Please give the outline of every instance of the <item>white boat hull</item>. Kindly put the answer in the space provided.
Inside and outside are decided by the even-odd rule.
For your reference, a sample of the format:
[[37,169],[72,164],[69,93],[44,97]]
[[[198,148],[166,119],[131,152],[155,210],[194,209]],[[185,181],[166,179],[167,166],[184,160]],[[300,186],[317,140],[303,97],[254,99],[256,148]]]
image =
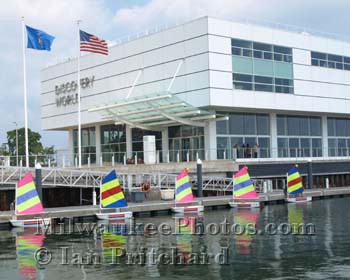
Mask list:
[[96,217],[100,220],[121,220],[125,219],[132,218],[133,214],[132,212],[128,211],[129,212],[125,212],[107,213],[96,213]]
[[230,201],[229,203],[230,207],[237,208],[260,208],[262,205],[262,203],[258,201],[254,202],[244,202]]
[[22,227],[26,228],[31,227],[45,226],[49,226],[51,223],[51,218],[39,218],[37,219],[33,219],[15,220],[10,220],[11,225],[14,227]]
[[202,205],[196,205],[192,206],[176,206],[171,208],[172,212],[177,213],[196,213],[203,212],[204,210],[204,206]]
[[296,197],[294,198],[286,198],[286,201],[289,203],[303,203],[312,201],[312,197]]

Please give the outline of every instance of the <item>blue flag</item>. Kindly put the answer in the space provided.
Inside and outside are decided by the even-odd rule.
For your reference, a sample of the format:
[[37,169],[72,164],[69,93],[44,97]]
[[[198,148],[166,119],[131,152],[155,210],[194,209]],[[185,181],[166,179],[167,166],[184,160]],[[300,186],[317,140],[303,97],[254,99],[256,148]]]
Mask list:
[[39,50],[45,50],[50,51],[52,43],[55,38],[55,37],[52,36],[40,30],[32,28],[33,27],[26,26],[28,40],[27,44],[27,48],[29,48]]

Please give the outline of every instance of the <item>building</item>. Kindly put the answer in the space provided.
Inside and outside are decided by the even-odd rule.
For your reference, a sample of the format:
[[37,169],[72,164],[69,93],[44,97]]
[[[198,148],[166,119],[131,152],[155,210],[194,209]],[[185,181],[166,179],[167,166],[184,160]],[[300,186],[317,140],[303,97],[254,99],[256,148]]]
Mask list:
[[[350,142],[350,42],[321,35],[303,32],[299,30],[247,23],[225,21],[208,17],[203,17],[187,23],[136,38],[110,48],[110,55],[87,54],[81,57],[82,130],[83,162],[110,161],[120,162],[135,156],[143,158],[143,135],[155,135],[158,161],[194,160],[198,157],[207,160],[245,158],[278,158],[315,157],[329,158],[349,156]],[[70,154],[77,153],[77,109],[76,78],[77,60],[71,60],[42,70],[41,105],[42,125],[44,130],[69,130]]]

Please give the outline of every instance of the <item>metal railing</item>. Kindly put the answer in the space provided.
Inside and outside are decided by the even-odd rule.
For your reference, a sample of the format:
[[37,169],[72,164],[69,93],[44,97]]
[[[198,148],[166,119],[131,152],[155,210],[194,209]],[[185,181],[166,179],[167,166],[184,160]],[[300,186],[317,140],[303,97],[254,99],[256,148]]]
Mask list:
[[[297,161],[310,158],[324,160],[348,160],[350,157],[350,148],[330,148],[326,149],[316,148],[279,148],[275,149],[261,148],[233,148],[231,149],[223,148],[209,150],[199,149],[168,150],[167,151],[157,150],[153,156],[155,159],[155,163],[168,163],[191,162],[199,159],[204,160],[230,160],[239,162],[262,161],[276,161],[292,160]],[[145,156],[151,152],[143,151],[132,151],[130,152],[102,152],[99,156],[95,153],[82,153],[82,163],[84,167],[108,166],[125,165],[131,164],[134,165],[143,164]],[[39,162],[43,167],[78,167],[78,159],[77,154],[73,154],[66,151],[60,151],[51,155],[30,155],[29,160],[30,166],[34,167]],[[15,166],[18,161],[20,166],[26,166],[25,161],[25,156],[19,156],[17,161],[17,156],[0,156],[0,166]]]

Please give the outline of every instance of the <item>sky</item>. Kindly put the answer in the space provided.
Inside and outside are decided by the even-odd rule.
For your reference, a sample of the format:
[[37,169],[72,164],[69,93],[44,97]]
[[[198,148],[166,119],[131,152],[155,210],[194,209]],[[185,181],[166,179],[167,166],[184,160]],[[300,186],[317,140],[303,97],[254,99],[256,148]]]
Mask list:
[[67,147],[68,137],[66,132],[48,131],[42,131],[40,115],[40,79],[41,69],[77,55],[76,21],[81,20],[81,29],[105,39],[111,44],[124,36],[140,32],[158,25],[180,23],[206,15],[224,19],[250,19],[287,24],[325,32],[339,34],[349,38],[350,16],[349,18],[350,1],[346,0],[219,0],[84,0],[2,0],[0,12],[0,47],[0,145],[6,142],[6,132],[15,128],[15,121],[19,127],[24,127],[23,96],[23,66],[21,21],[23,16],[27,25],[44,31],[56,37],[51,52],[26,49],[27,67],[27,81],[29,126],[32,130],[40,132],[43,136],[42,141],[45,146],[53,145],[60,149]]

